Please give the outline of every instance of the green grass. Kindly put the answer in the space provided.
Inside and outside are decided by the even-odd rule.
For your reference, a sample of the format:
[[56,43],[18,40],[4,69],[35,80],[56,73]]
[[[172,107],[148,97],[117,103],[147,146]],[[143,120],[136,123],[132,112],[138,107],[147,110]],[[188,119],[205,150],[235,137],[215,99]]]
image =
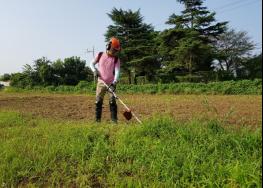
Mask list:
[[201,122],[195,121],[184,123],[177,122],[169,118],[157,118],[146,122],[142,125],[128,125],[121,124],[117,126],[104,124],[100,125],[82,122],[58,122],[53,120],[37,119],[27,115],[21,115],[14,112],[0,111],[0,186],[4,187],[31,186],[55,187],[59,186],[68,187],[187,187],[262,187],[262,139],[261,128],[254,130],[249,130],[245,128],[233,128],[222,126],[218,121]]

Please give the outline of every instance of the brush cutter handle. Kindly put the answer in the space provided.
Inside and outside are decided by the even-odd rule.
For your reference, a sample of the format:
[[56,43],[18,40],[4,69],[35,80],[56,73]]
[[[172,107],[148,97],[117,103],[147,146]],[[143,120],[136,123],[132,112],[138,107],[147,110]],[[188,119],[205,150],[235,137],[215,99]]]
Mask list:
[[112,93],[115,98],[118,99],[117,95],[115,93],[110,86],[108,86],[103,80],[102,82],[106,87],[109,92]]
[[127,107],[127,106],[122,100],[118,98],[114,91],[109,87],[111,86],[108,86],[103,80],[102,83],[106,86],[108,91],[111,93],[112,93],[113,96],[120,101],[123,106],[129,111],[131,110]]

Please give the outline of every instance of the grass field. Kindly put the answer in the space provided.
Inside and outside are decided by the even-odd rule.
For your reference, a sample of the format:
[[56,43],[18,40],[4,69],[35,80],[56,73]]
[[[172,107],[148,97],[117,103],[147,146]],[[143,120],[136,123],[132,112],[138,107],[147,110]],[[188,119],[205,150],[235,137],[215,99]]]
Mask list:
[[78,95],[68,95],[25,93],[0,93],[0,186],[5,187],[262,187],[262,177],[262,97],[246,95],[236,96],[188,95],[120,95],[143,121],[143,125],[139,125],[134,121],[127,123],[119,113],[120,122],[117,126],[109,123],[108,100],[105,101],[104,120],[102,124],[93,123],[94,96]]

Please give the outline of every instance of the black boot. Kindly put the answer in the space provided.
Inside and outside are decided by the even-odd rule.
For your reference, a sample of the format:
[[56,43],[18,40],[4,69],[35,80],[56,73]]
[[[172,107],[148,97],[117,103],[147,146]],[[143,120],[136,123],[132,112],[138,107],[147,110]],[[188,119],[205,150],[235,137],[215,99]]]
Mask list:
[[111,118],[112,122],[117,123],[118,120],[117,115],[117,106],[115,97],[111,97],[110,100],[110,106]]
[[95,110],[96,108],[95,112],[96,122],[101,122],[102,109],[103,101],[101,98],[98,98],[96,101],[96,105]]

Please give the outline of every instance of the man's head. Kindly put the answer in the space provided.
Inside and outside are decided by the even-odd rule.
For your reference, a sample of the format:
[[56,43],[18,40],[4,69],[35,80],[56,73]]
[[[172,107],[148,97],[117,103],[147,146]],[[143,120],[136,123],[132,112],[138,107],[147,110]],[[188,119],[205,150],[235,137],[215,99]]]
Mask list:
[[118,39],[114,37],[112,37],[108,43],[106,48],[107,48],[108,53],[111,55],[116,55],[121,49],[120,43]]

